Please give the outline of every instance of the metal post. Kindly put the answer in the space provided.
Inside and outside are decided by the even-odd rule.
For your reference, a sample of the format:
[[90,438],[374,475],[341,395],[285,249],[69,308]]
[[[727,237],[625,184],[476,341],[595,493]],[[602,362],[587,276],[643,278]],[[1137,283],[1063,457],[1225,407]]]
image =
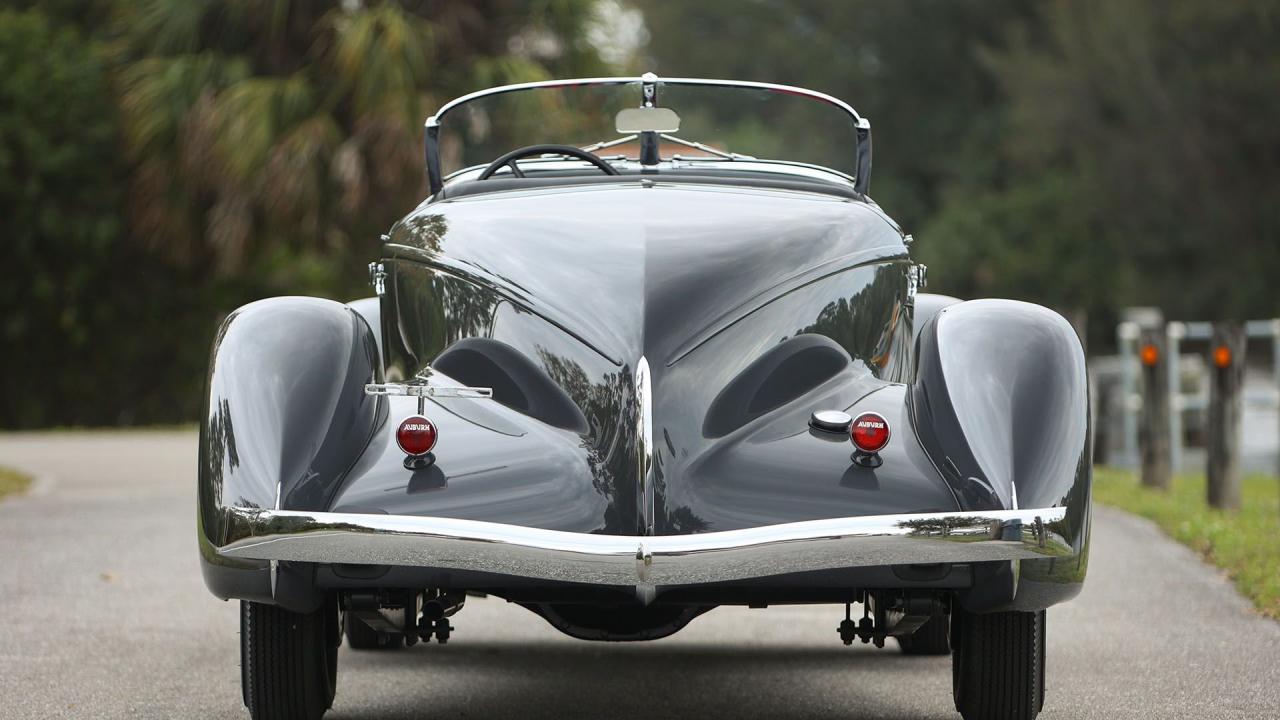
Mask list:
[[1167,367],[1168,373],[1170,413],[1169,412],[1170,457],[1171,468],[1174,473],[1180,472],[1182,468],[1183,442],[1183,418],[1184,406],[1183,395],[1181,391],[1180,342],[1185,335],[1186,329],[1183,323],[1175,321],[1167,325],[1168,353]]
[[1210,400],[1208,418],[1207,466],[1208,502],[1210,506],[1225,509],[1239,509],[1241,500],[1239,456],[1240,450],[1240,431],[1242,420],[1242,393],[1247,337],[1243,323],[1234,321],[1214,322],[1209,358],[1211,367]]
[[1139,333],[1138,326],[1130,322],[1123,322],[1117,325],[1117,344],[1120,357],[1120,407],[1122,419],[1122,431],[1123,447],[1121,455],[1122,464],[1128,467],[1132,467],[1137,464],[1138,448],[1137,408],[1134,401],[1137,397],[1135,375],[1133,366],[1135,361],[1133,344]]
[[1138,353],[1143,369],[1143,383],[1141,438],[1141,481],[1144,486],[1165,490],[1171,487],[1169,443],[1169,383],[1166,369],[1167,361],[1167,347],[1165,328],[1161,325],[1141,330]]

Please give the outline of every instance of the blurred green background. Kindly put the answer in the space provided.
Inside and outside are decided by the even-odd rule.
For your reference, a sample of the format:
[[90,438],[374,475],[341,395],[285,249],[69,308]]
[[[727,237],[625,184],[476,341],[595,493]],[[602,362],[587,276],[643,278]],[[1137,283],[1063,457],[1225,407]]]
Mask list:
[[1086,321],[1091,348],[1107,347],[1120,307],[1159,305],[1171,319],[1274,317],[1280,310],[1280,1],[1225,0],[1027,2],[1015,0],[702,0],[698,3],[597,0],[338,2],[274,0],[0,1],[0,427],[151,424],[195,421],[214,327],[225,313],[258,297],[295,293],[350,299],[367,294],[365,263],[377,253],[379,234],[423,198],[421,120],[451,96],[497,84],[542,78],[640,72],[784,82],[826,91],[848,100],[872,121],[876,151],[871,195],[917,239],[918,254],[930,267],[930,292],[1031,299]]

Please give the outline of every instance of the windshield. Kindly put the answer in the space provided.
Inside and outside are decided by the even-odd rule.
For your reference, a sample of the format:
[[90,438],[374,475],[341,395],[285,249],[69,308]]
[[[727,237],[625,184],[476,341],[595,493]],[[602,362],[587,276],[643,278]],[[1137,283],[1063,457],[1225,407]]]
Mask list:
[[[437,122],[440,169],[444,177],[464,168],[486,165],[510,150],[532,145],[561,144],[587,149],[605,158],[639,160],[642,129],[655,130],[660,161],[677,159],[726,163],[747,159],[817,165],[854,178],[858,177],[859,145],[870,127],[845,104],[818,93],[779,86],[692,80],[652,80],[636,78],[549,83],[499,88],[465,97],[446,106],[430,123]],[[663,112],[663,122],[649,128],[634,114],[648,96]]]

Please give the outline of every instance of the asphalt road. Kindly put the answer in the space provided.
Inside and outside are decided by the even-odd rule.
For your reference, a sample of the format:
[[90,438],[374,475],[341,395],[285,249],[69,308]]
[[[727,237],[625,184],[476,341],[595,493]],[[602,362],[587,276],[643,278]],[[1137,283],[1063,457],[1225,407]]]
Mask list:
[[[0,435],[0,463],[23,468],[41,478],[30,495],[0,501],[0,717],[185,718],[244,718],[239,688],[237,607],[207,595],[197,570],[194,521],[195,433],[141,433]],[[840,645],[834,629],[843,611],[838,606],[713,610],[670,639],[641,644],[602,644],[570,640],[519,607],[492,598],[472,601],[456,618],[452,643],[385,653],[341,651],[339,686],[332,718],[702,718],[952,718],[949,659],[902,657],[895,649]],[[1258,617],[1221,576],[1145,522],[1099,507],[1088,584],[1079,599],[1049,611],[1049,689],[1043,718],[1280,718],[1280,624]]]

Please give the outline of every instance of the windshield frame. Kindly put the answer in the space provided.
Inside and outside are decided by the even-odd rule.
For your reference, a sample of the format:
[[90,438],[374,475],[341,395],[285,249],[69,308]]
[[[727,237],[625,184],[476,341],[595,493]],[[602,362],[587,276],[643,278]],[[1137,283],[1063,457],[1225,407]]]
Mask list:
[[637,84],[641,92],[636,101],[644,97],[644,88],[659,85],[676,85],[734,87],[772,91],[801,96],[831,105],[847,114],[851,120],[856,134],[854,190],[864,195],[868,192],[871,167],[871,123],[846,102],[828,94],[795,86],[761,82],[695,78],[661,78],[650,72],[640,76],[624,76],[551,80],[503,85],[474,92],[452,99],[425,121],[425,157],[429,194],[434,195],[442,189],[444,181],[441,171],[439,136],[441,122],[451,111],[474,100],[495,95],[526,90],[584,85],[616,85]]

